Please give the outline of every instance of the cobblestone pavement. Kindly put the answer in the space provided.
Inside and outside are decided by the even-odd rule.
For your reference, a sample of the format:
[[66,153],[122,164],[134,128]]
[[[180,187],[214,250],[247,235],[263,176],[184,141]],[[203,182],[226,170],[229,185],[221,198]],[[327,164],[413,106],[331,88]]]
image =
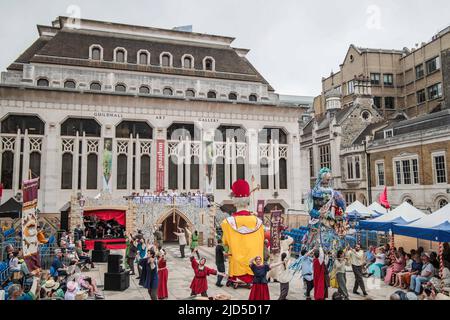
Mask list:
[[[189,299],[190,293],[190,285],[193,275],[189,259],[190,254],[189,249],[186,249],[186,257],[182,259],[180,256],[179,247],[173,243],[165,246],[167,253],[167,265],[169,272],[168,284],[169,294],[169,299],[174,300],[178,300]],[[365,299],[363,296],[352,294],[354,279],[353,274],[350,269],[347,272],[347,285],[350,295],[350,300],[363,300],[367,299],[376,300],[383,300],[388,299],[390,294],[398,289],[387,286],[381,281],[372,278],[364,279],[369,296]],[[122,292],[104,291],[105,299],[110,300],[150,300],[147,290],[139,286],[136,276],[130,276],[130,287],[126,290]],[[219,288],[215,285],[216,279],[215,275],[208,277],[208,294],[212,296],[219,293],[224,293],[232,296],[232,300],[247,300],[249,295],[250,290],[243,288],[235,289],[224,286]],[[305,300],[302,280],[296,277],[291,281],[288,300]],[[104,275],[108,266],[104,263],[98,263],[95,269],[85,273],[96,279],[101,288],[103,289]],[[207,258],[207,266],[215,268],[214,248],[199,247],[200,255]],[[271,282],[269,285],[271,299],[278,299],[279,295],[279,284]],[[337,290],[330,287],[330,297]],[[112,253],[123,254],[124,250]]]

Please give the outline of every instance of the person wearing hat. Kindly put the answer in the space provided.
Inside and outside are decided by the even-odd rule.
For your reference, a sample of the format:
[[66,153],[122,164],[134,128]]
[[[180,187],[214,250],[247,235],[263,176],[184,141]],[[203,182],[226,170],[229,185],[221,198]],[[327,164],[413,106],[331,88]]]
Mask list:
[[228,248],[229,266],[229,280],[226,285],[233,284],[236,289],[241,282],[248,287],[252,285],[254,274],[249,265],[249,261],[255,257],[263,257],[264,251],[264,229],[263,222],[247,210],[250,202],[250,188],[248,182],[244,180],[237,180],[232,186],[233,203],[236,207],[237,211],[230,217],[224,220],[221,225],[223,232],[222,241],[224,246]]
[[423,265],[422,268],[420,275],[412,275],[411,277],[410,290],[415,292],[418,296],[421,292],[421,290],[422,284],[427,282],[430,280],[434,273],[434,268],[432,264],[430,262],[430,255],[427,253],[423,253],[421,257]]
[[79,289],[78,288],[78,284],[74,281],[69,281],[66,286],[67,288],[66,292],[64,296],[64,300],[75,300],[75,297]]

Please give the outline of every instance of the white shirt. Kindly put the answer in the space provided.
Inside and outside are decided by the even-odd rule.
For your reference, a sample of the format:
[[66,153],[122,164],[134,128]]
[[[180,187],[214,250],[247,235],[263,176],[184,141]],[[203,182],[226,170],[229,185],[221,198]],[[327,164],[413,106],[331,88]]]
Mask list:
[[186,237],[184,232],[176,233],[175,231],[175,235],[177,235],[179,239],[179,245],[185,245],[187,244]]
[[376,257],[375,264],[380,264],[385,265],[385,257],[386,257],[384,253],[380,253],[382,254],[376,254],[375,257]]

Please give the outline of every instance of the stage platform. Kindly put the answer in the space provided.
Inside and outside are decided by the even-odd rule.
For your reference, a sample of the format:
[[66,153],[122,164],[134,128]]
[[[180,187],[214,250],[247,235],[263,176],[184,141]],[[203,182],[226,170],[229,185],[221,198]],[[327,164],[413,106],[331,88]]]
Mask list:
[[97,242],[102,242],[104,245],[106,249],[115,250],[122,249],[126,249],[126,239],[124,238],[120,238],[118,239],[88,239],[85,241],[86,247],[86,249],[91,250],[95,249],[94,248],[94,243]]

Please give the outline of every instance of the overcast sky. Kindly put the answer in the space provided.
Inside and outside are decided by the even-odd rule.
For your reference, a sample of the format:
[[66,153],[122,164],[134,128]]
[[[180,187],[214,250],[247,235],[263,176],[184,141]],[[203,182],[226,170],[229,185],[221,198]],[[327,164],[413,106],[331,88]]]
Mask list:
[[446,0],[350,0],[334,1],[268,0],[132,0],[113,1],[73,0],[20,0],[14,1],[0,0],[0,38],[1,42],[0,67],[2,71],[26,49],[38,36],[36,24],[49,25],[54,18],[60,15],[72,16],[79,10],[82,18],[166,28],[192,24],[195,32],[207,33],[236,37],[233,46],[251,49],[248,58],[280,94],[315,95],[321,93],[321,76],[328,76],[331,70],[338,71],[339,65],[343,60],[349,45],[354,44],[361,47],[401,49],[405,46],[411,48],[417,43],[430,40],[433,35],[450,24],[450,1]]

